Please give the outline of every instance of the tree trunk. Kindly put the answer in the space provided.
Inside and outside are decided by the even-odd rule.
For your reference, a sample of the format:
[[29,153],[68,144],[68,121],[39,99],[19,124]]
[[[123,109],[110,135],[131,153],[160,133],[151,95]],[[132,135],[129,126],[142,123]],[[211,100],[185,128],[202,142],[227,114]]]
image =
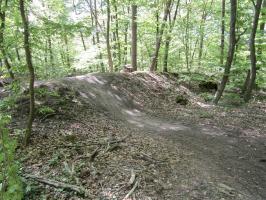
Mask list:
[[189,27],[190,11],[191,11],[189,7],[188,6],[188,1],[186,1],[187,10],[186,19],[185,36],[185,53],[186,67],[189,74],[190,74],[190,62],[191,64],[190,60],[191,58],[190,51],[191,51],[190,48],[190,39],[189,41],[190,35]]
[[247,70],[247,74],[242,90],[242,94],[245,94],[246,90],[247,90],[248,84],[250,80],[250,70],[251,69]]
[[[82,31],[80,31],[80,35],[83,47],[84,51],[86,51],[87,50],[84,38]],[[95,45],[95,40],[94,42]],[[94,36],[92,37],[94,38]],[[92,39],[94,40],[96,39]]]
[[[264,34],[265,24],[265,20],[262,20],[260,24],[260,38],[261,38],[258,43],[259,44],[261,44],[258,47],[258,60],[259,58],[262,63],[262,67],[263,66],[265,65],[265,61],[262,58],[262,54],[263,50],[262,46]],[[266,0],[264,0],[263,3],[261,14],[262,19],[265,19],[266,13]],[[259,70],[259,67],[258,68]]]
[[224,62],[224,55],[225,39],[225,0],[222,0],[222,18],[221,23],[222,21],[221,26],[221,42],[220,46],[221,44],[220,49],[221,47],[220,51],[221,49],[220,61],[220,65],[223,66]]
[[[123,52],[124,56],[124,64],[126,65],[128,61],[127,62],[128,56],[128,32],[129,26],[129,22],[128,20],[125,26],[124,39],[124,54]],[[128,8],[127,6],[127,12],[129,15],[130,10],[129,6]],[[125,15],[126,15],[125,11],[124,14]]]
[[150,67],[150,71],[156,71],[157,69],[158,57],[161,44],[162,38],[164,31],[168,16],[172,1],[173,0],[168,0],[166,3],[166,7],[165,7],[163,20],[156,43],[155,52],[153,56],[152,61]]
[[165,46],[164,58],[163,65],[163,70],[164,72],[168,72],[168,59],[170,44],[172,37],[172,35],[171,35],[175,24],[178,11],[179,3],[180,5],[180,0],[178,0],[177,4],[176,5],[175,11],[172,21],[171,20],[170,14],[168,14],[169,16],[169,31],[166,37]]
[[255,41],[257,30],[260,13],[262,4],[262,0],[257,0],[255,7],[255,12],[253,22],[252,30],[251,32],[249,45],[250,51],[250,56],[251,66],[249,82],[248,82],[246,91],[244,97],[244,101],[247,102],[250,100],[252,92],[253,86],[255,85],[256,77],[256,72],[257,68],[256,64],[257,64],[256,52]]
[[107,51],[108,57],[108,61],[109,71],[112,72],[113,72],[113,63],[111,50],[110,39],[110,17],[111,13],[110,4],[110,0],[107,0],[107,24],[106,39]]
[[17,48],[15,48],[17,59],[20,63],[21,60],[19,52],[19,49]]
[[214,104],[218,104],[219,101],[222,95],[226,85],[228,81],[232,63],[235,51],[236,39],[236,33],[235,29],[236,25],[237,4],[237,0],[230,0],[231,7],[230,26],[229,46],[226,63],[224,67],[224,74],[222,78],[221,82],[215,95],[214,101]]
[[119,27],[118,12],[117,4],[116,0],[112,0],[114,1],[113,5],[114,3],[115,15],[115,30],[116,42],[117,50],[118,62],[117,66],[115,70],[118,71],[118,67],[122,66],[121,65],[121,61],[122,63],[121,59],[122,55],[121,57],[121,44],[119,32]]
[[29,91],[30,93],[30,109],[27,127],[26,126],[25,141],[24,139],[25,145],[28,145],[29,144],[32,131],[32,125],[34,118],[35,105],[34,94],[34,78],[35,80],[34,68],[32,63],[32,59],[30,43],[29,38],[30,37],[29,26],[27,18],[24,4],[24,0],[21,0],[19,1],[20,5],[20,11],[23,25],[24,29],[24,45],[26,60],[28,68],[30,75]]
[[48,33],[48,47],[49,53],[50,67],[52,67],[54,70],[54,59],[52,47],[52,43],[50,33]]
[[0,48],[3,58],[4,63],[7,69],[11,79],[14,79],[14,73],[12,72],[12,68],[10,63],[9,63],[7,55],[5,46],[4,35],[6,19],[6,12],[5,10],[7,6],[7,0],[5,0],[4,4],[4,8],[1,7],[0,14],[1,23],[0,30]]
[[137,71],[137,21],[136,23],[137,17],[137,7],[136,5],[132,5],[132,33],[131,50],[131,63],[133,64],[131,64],[134,71]]
[[66,33],[64,33],[64,37],[63,35],[64,39],[64,41],[66,52],[66,63],[68,68],[70,69],[71,67],[70,56],[69,45],[68,38]]
[[207,6],[208,2],[205,2],[204,8],[201,19],[200,26],[200,36],[199,47],[198,62],[198,66],[201,67],[202,62],[201,62],[203,54],[204,41],[205,31],[205,25],[208,14],[208,11],[211,11],[212,6],[213,2],[213,0],[210,2],[210,6],[208,9]]

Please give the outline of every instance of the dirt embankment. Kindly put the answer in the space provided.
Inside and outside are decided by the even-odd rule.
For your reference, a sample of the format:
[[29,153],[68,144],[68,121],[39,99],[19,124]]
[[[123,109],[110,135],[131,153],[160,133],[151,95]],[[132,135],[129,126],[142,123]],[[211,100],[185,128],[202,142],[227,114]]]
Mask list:
[[[24,173],[29,173],[82,187],[87,190],[91,199],[122,199],[128,195],[128,199],[245,199],[266,199],[265,152],[266,148],[265,131],[265,104],[262,102],[236,108],[213,107],[184,86],[177,84],[178,80],[175,76],[146,73],[133,73],[131,74],[95,74],[66,78],[62,80],[38,83],[38,88],[45,88],[46,92],[39,93],[38,105],[39,113],[38,117],[34,124],[34,134],[31,147],[26,151],[21,150]],[[49,199],[89,199],[76,194],[38,185],[33,190],[28,192],[27,199],[37,199],[44,195]],[[21,127],[27,101],[22,101],[23,105],[18,107],[20,115],[16,116],[13,127]],[[185,96],[188,100],[188,105],[176,104],[176,94]],[[255,121],[251,121],[253,115],[257,117]]]

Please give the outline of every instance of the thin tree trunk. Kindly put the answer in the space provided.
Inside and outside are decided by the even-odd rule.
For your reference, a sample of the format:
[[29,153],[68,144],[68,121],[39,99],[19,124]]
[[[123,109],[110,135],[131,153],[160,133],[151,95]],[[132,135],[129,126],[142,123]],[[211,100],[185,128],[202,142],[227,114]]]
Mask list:
[[246,91],[245,95],[244,96],[244,101],[247,102],[250,100],[253,88],[255,84],[256,78],[257,65],[256,50],[255,42],[258,24],[261,8],[262,4],[262,0],[257,0],[255,7],[255,13],[253,21],[252,31],[251,32],[249,45],[250,51],[250,57],[251,65],[250,76]]
[[[127,62],[128,50],[128,36],[129,22],[127,22],[125,26],[124,39],[124,63],[126,66]],[[127,12],[129,15],[130,10],[129,6],[128,8],[127,6]]]
[[134,71],[137,71],[137,21],[136,23],[137,17],[137,7],[136,5],[132,5],[132,39],[131,44],[132,42],[131,47],[131,59],[132,67]]
[[[263,43],[264,32],[265,26],[265,20],[262,20],[260,24],[260,38],[261,38],[258,43],[261,44]],[[263,50],[262,45],[259,45],[258,48],[258,53],[257,51],[258,57],[258,59],[260,59],[264,66],[265,62],[262,58],[262,54]],[[265,18],[266,14],[266,0],[264,0],[263,3],[262,9],[261,11],[261,15],[262,19]]]
[[[3,9],[1,4],[0,13],[1,24],[0,29],[0,48],[3,58],[4,63],[7,69],[11,79],[14,79],[14,73],[12,72],[12,68],[10,63],[9,63],[5,47],[4,35],[6,19],[6,13],[5,8],[6,10],[8,1],[6,0],[5,0],[4,4],[4,8]],[[1,3],[2,5],[2,0]]]
[[225,39],[225,0],[222,0],[222,16],[221,23],[222,21],[221,26],[221,38],[220,51],[221,49],[220,55],[221,53],[220,58],[220,65],[223,66],[224,62],[224,55]]
[[68,68],[71,68],[70,56],[69,45],[68,38],[66,33],[64,33],[64,42],[66,50],[66,63]]
[[168,0],[166,3],[166,7],[165,7],[163,20],[158,37],[156,43],[155,53],[154,53],[150,67],[150,71],[156,71],[157,69],[158,57],[161,44],[162,38],[164,31],[168,16],[170,7],[171,7],[172,0]]
[[107,51],[108,57],[108,61],[109,71],[112,72],[113,72],[113,63],[111,50],[110,39],[110,17],[111,13],[110,4],[110,0],[107,0],[107,24],[106,39]]
[[[189,51],[190,53],[190,47],[189,42],[190,44],[189,37],[190,39],[189,29],[189,25],[190,13],[190,9],[191,8],[187,8],[186,20],[185,35],[185,53],[186,67],[189,74],[190,74],[190,63],[191,63],[190,61],[191,57]],[[188,3],[186,0],[186,6],[188,7]]]
[[250,80],[250,70],[251,69],[247,70],[247,74],[242,90],[242,94],[245,94],[246,90],[247,90],[248,84]]
[[[92,0],[88,1],[88,0],[85,1],[89,4],[90,12],[91,22],[91,26],[96,28],[96,32],[97,30],[97,21],[94,26],[94,19],[92,5]],[[92,35],[92,40],[94,46],[96,43],[95,39],[95,35],[94,31]]]
[[169,31],[166,37],[165,48],[164,57],[163,66],[163,70],[164,72],[168,72],[168,59],[170,44],[172,37],[172,32],[175,25],[177,15],[178,11],[179,3],[180,5],[180,0],[178,0],[177,4],[176,5],[175,11],[172,21],[171,20],[170,14],[168,14],[169,16]]
[[54,68],[54,59],[52,47],[52,43],[50,33],[48,35],[48,45],[49,55],[50,67]]
[[21,0],[19,1],[20,5],[20,11],[23,25],[24,29],[24,45],[26,60],[28,68],[30,75],[29,92],[30,90],[30,109],[27,127],[26,126],[25,141],[24,139],[25,145],[28,145],[29,144],[32,131],[32,124],[34,120],[35,103],[34,96],[34,81],[35,77],[33,64],[32,63],[32,59],[30,43],[29,38],[30,37],[29,26],[27,17],[25,9],[24,0]]
[[204,43],[205,29],[205,25],[208,14],[208,11],[211,11],[212,6],[213,2],[213,0],[210,2],[210,6],[211,7],[207,8],[207,3],[209,2],[205,2],[205,4],[201,19],[200,26],[200,38],[199,47],[198,62],[198,66],[201,67],[202,61],[201,63],[203,52]]
[[15,48],[17,59],[20,63],[21,60],[19,52],[19,49],[17,48]]
[[[79,31],[82,43],[84,50],[85,51],[86,51],[86,47],[83,35],[82,31]],[[72,4],[76,15],[78,15],[77,8],[76,7],[75,0],[73,0]],[[92,18],[91,16],[92,22],[92,27],[94,27],[93,20],[93,16]],[[94,40],[94,35],[93,38]],[[91,15],[92,16],[92,12]],[[94,42],[93,44],[95,44]]]
[[80,31],[80,35],[83,47],[84,51],[86,51],[87,50],[84,38],[82,31]]
[[121,44],[119,32],[119,27],[118,12],[117,4],[116,0],[112,0],[114,1],[113,5],[114,3],[115,15],[115,30],[116,40],[117,50],[118,62],[117,66],[118,65],[116,68],[116,71],[118,71],[118,68],[119,66],[120,68],[121,64],[121,61],[122,63],[121,58],[122,58],[121,53]]
[[222,95],[226,85],[228,81],[232,63],[235,51],[236,37],[236,33],[235,29],[236,25],[237,4],[237,0],[230,0],[231,7],[230,26],[229,46],[229,48],[226,63],[224,67],[224,74],[222,78],[221,82],[215,95],[214,101],[214,104],[218,104],[219,101]]

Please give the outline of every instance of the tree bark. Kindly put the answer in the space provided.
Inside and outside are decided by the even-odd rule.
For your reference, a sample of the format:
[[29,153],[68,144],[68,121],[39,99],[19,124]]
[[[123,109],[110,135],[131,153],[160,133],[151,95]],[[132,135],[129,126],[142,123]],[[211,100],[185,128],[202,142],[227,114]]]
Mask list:
[[214,98],[214,104],[218,104],[219,101],[224,91],[226,85],[228,81],[232,63],[235,51],[236,39],[236,33],[235,29],[236,25],[237,9],[237,0],[230,0],[231,7],[230,26],[230,27],[229,46],[227,58],[224,68],[224,74],[223,76],[220,84]]
[[160,29],[159,34],[157,38],[155,50],[150,67],[150,71],[156,71],[157,69],[158,57],[161,44],[162,38],[164,31],[168,16],[172,1],[173,0],[168,0],[165,7],[163,21]]
[[253,88],[255,84],[256,79],[257,67],[256,47],[255,44],[256,35],[257,31],[259,18],[261,10],[262,2],[262,0],[257,0],[255,7],[255,12],[254,16],[252,29],[250,37],[249,45],[250,51],[250,58],[251,66],[249,82],[248,82],[246,91],[244,97],[244,101],[247,102],[250,100]]
[[25,137],[24,141],[26,146],[29,144],[32,131],[32,124],[34,120],[35,103],[34,94],[34,81],[35,77],[33,64],[32,61],[31,49],[30,45],[29,36],[30,38],[29,26],[27,17],[25,9],[24,0],[21,0],[19,1],[20,5],[20,11],[23,25],[24,29],[24,47],[25,51],[26,59],[27,64],[30,75],[29,91],[30,93],[30,109],[29,113],[28,122],[26,129]]
[[136,23],[137,17],[137,7],[136,5],[132,5],[132,33],[131,50],[131,64],[134,71],[137,71],[137,21]]
[[220,58],[220,65],[223,66],[224,62],[224,55],[225,39],[225,0],[222,0],[222,12],[221,27],[221,42],[220,46],[221,44],[220,49],[221,47],[220,51],[221,49],[220,55],[221,53]]
[[111,7],[110,2],[110,0],[107,0],[107,24],[106,39],[107,51],[108,57],[108,61],[109,71],[112,72],[113,72],[113,63],[111,50],[110,39],[110,18],[111,12],[110,5]]

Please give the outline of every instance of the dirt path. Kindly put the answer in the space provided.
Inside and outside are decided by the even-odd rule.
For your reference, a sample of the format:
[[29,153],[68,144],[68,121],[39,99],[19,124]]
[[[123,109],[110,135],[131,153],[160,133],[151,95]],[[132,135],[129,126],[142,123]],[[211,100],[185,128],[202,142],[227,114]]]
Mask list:
[[[65,79],[64,82],[67,85],[71,85],[75,90],[79,91],[84,100],[95,104],[99,109],[106,110],[111,116],[117,119],[123,120],[133,127],[137,127],[144,132],[149,132],[160,135],[171,141],[173,145],[177,144],[187,151],[191,160],[196,164],[190,168],[196,168],[199,173],[196,178],[192,177],[188,182],[190,184],[199,184],[194,182],[198,178],[201,179],[201,187],[208,186],[216,187],[226,193],[234,199],[252,199],[257,200],[262,199],[266,199],[266,165],[265,160],[266,154],[266,140],[234,137],[230,137],[228,133],[221,130],[210,127],[201,127],[196,124],[184,124],[169,120],[168,116],[157,118],[148,116],[145,111],[139,108],[133,101],[132,97],[126,96],[114,85],[112,85],[113,76],[95,76],[83,76]],[[181,194],[184,188],[176,188],[177,195]],[[219,197],[207,197],[210,199],[219,199]],[[187,198],[192,198],[190,193]],[[183,191],[184,200],[186,195]],[[190,189],[191,185],[186,186]]]
[[[160,148],[167,146],[167,155],[175,155],[178,150],[179,159],[175,164],[171,159],[167,161],[163,177],[167,174],[168,179],[158,185],[165,185],[164,192],[158,191],[152,186],[155,182],[152,183],[150,190],[158,192],[155,199],[165,199],[170,200],[181,199],[200,199],[219,200],[224,199],[237,200],[262,200],[266,199],[266,139],[262,137],[258,138],[252,137],[242,137],[236,133],[209,125],[203,125],[192,120],[175,120],[165,111],[160,113],[160,109],[164,110],[168,106],[167,96],[171,94],[168,90],[168,86],[164,77],[151,74],[137,76],[133,75],[119,74],[93,74],[91,75],[72,77],[43,84],[50,87],[68,88],[75,92],[77,97],[76,102],[82,102],[95,112],[102,114],[109,119],[110,123],[118,122],[122,125],[117,132],[122,130],[131,134],[137,133],[140,139],[146,137],[152,144],[156,145],[153,141],[159,140],[157,146]],[[55,126],[59,126],[58,134],[64,131],[68,131],[69,127],[76,127],[77,137],[85,132],[87,135],[88,130],[78,131],[80,126],[91,127],[91,121],[87,122],[86,118],[91,118],[90,114],[82,113],[86,106],[78,113],[73,106],[73,111],[78,118],[76,122],[82,121],[82,124],[72,122],[68,123],[63,120],[57,121],[53,120],[52,130],[56,130]],[[39,166],[41,161],[37,159],[28,163],[29,171],[36,171],[35,165]],[[40,136],[36,136],[36,144],[41,152],[42,147],[37,145],[46,146],[50,144],[51,138],[47,140],[48,144],[43,140],[44,144],[39,144]],[[155,171],[164,170],[164,167],[159,168],[152,163],[149,167]],[[82,135],[80,142],[88,139],[86,135]],[[42,130],[47,129],[50,125],[44,123]],[[104,160],[98,167],[101,168],[108,161]],[[158,156],[163,157],[163,153],[158,148]],[[166,107],[158,108],[157,104],[161,105],[165,103]],[[126,159],[121,157],[117,162],[123,161]],[[46,152],[56,152],[51,148]],[[61,137],[52,135],[44,138],[55,137]],[[126,165],[133,160],[126,160]],[[196,111],[192,109],[192,117]],[[177,113],[182,118],[183,113]],[[149,91],[154,95],[150,97]],[[79,105],[79,103],[75,103],[75,107]],[[44,159],[42,153],[40,159]],[[141,197],[135,199],[146,199]],[[125,151],[128,155],[131,152]],[[71,149],[68,153],[72,154]],[[107,127],[104,131],[110,129]],[[33,144],[32,148],[36,149]],[[154,87],[150,86],[154,83]],[[125,81],[127,84],[123,85]]]

